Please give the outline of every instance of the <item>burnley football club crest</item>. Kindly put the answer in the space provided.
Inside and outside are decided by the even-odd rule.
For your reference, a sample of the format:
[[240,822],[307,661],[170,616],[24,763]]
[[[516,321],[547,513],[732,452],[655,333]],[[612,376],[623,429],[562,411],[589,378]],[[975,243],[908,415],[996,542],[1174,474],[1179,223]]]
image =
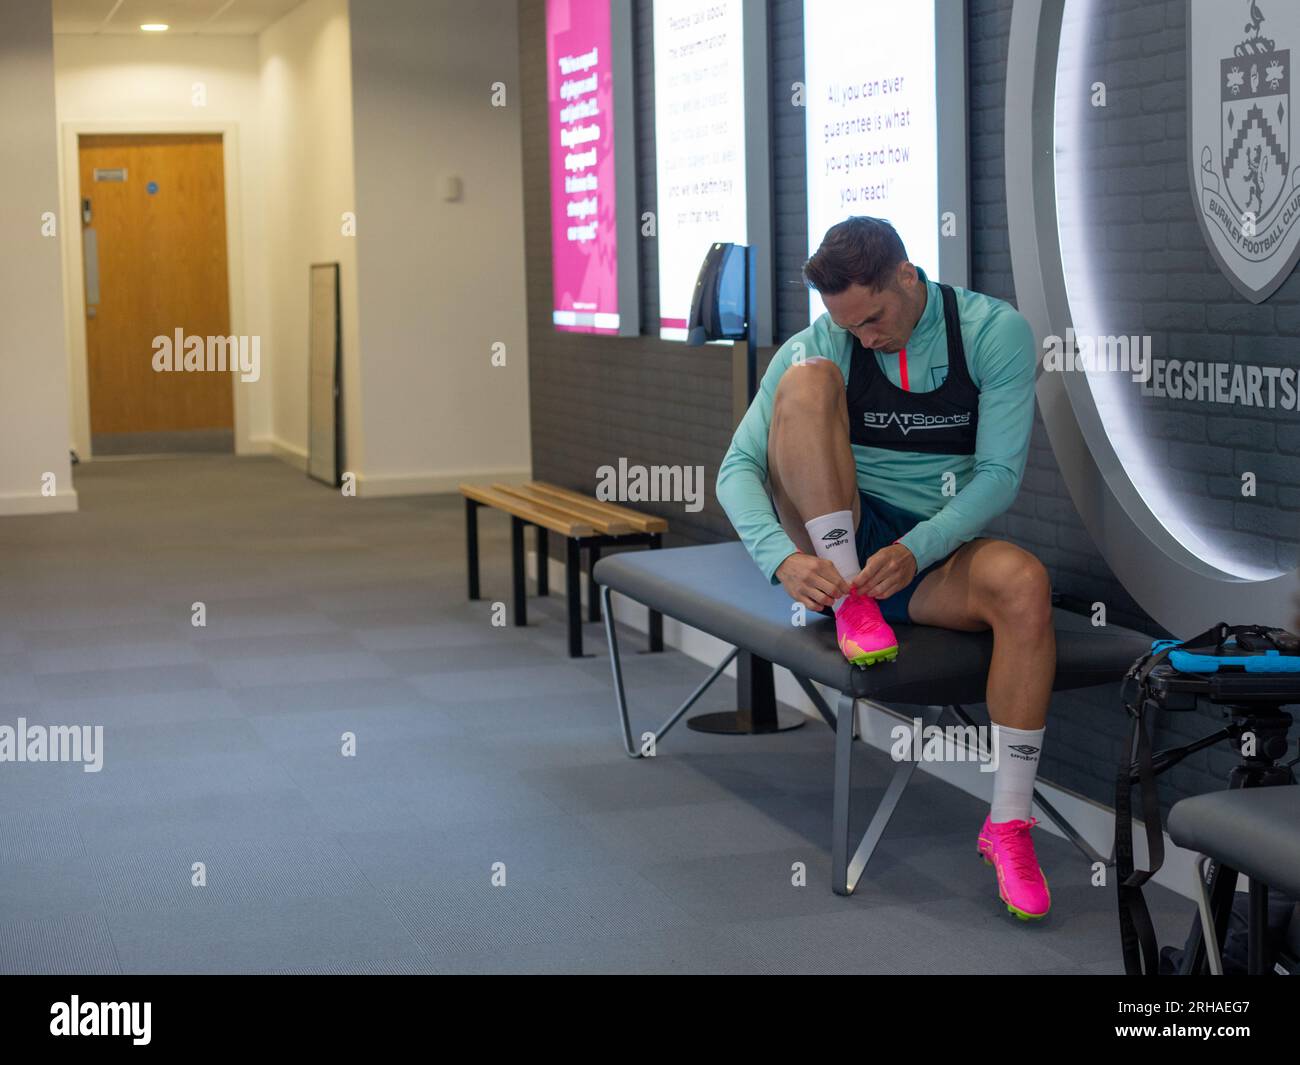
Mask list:
[[1300,256],[1300,169],[1292,161],[1291,44],[1300,45],[1300,3],[1295,0],[1263,0],[1269,7],[1267,18],[1258,0],[1192,0],[1189,9],[1188,85],[1191,180],[1201,228],[1221,269],[1242,295],[1257,303],[1267,299],[1290,274]]

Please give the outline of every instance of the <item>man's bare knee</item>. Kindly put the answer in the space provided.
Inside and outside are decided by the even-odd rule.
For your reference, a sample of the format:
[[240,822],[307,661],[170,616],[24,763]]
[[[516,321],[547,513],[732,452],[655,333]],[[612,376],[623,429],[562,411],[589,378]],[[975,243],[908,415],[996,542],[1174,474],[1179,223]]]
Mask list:
[[781,377],[776,391],[774,408],[789,407],[824,409],[842,402],[846,385],[842,373],[832,360],[822,357],[814,357],[790,366]]
[[1037,631],[1051,628],[1051,584],[1049,575],[1040,560],[1019,546],[1003,541],[993,541],[984,552],[973,576],[976,599],[981,603],[986,620],[991,624],[1005,624]]

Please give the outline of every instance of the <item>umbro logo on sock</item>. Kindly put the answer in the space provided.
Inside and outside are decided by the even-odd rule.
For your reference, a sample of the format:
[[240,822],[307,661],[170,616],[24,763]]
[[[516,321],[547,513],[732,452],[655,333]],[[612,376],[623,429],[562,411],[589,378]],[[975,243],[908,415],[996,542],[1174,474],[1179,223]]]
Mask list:
[[1029,745],[1015,745],[1008,748],[1010,750],[1018,753],[1026,757],[1030,757],[1039,753],[1039,748]]
[[820,538],[825,542],[837,540],[847,535],[847,530],[837,528],[826,533]]

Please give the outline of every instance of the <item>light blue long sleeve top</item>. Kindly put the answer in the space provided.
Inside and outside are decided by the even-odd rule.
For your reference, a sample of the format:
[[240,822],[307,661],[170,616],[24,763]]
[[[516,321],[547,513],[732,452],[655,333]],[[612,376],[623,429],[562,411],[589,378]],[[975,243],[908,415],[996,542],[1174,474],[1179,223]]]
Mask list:
[[[989,521],[1009,508],[1018,491],[1027,458],[1033,419],[1036,345],[1029,323],[1008,302],[954,286],[969,372],[979,392],[975,455],[934,454],[852,445],[860,489],[922,519],[899,540],[915,555],[918,572],[978,535]],[[777,384],[797,356],[831,358],[849,381],[853,336],[832,324],[829,314],[822,314],[808,327],[785,341],[775,354],[718,470],[717,497],[758,567],[775,584],[777,567],[798,549],[782,528],[767,493],[767,442]],[[940,289],[919,270],[926,287],[927,304],[905,349],[910,391],[921,393],[940,387],[949,372],[946,333]],[[872,353],[889,381],[901,388],[900,354]]]

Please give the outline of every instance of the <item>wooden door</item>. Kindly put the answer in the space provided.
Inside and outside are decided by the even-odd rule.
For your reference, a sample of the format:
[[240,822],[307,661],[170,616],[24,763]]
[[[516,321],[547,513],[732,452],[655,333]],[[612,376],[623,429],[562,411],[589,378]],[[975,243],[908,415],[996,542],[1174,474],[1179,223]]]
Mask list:
[[[88,390],[92,436],[107,434],[180,433],[193,430],[230,430],[233,426],[233,377],[229,370],[156,371],[155,338],[166,337],[174,347],[176,336],[206,338],[230,334],[222,137],[218,134],[180,135],[81,135],[79,155],[83,229],[95,231],[86,244]],[[183,351],[174,353],[183,366]]]

